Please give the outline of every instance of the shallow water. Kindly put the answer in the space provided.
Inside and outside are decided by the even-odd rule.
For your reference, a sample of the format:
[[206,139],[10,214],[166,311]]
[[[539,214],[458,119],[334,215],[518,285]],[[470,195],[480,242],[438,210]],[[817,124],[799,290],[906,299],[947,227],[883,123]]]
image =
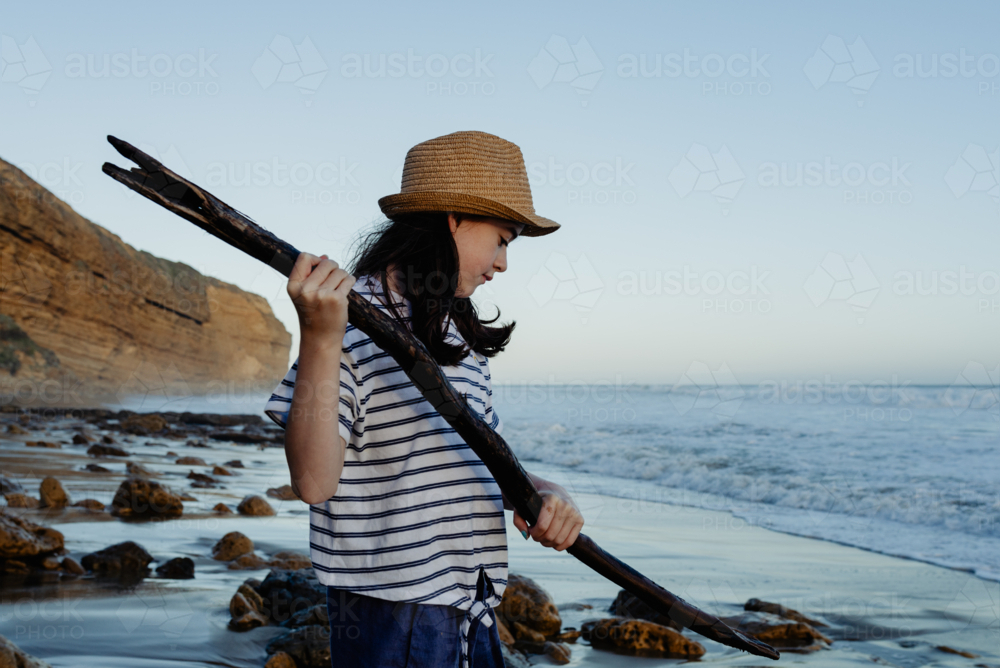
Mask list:
[[[957,571],[770,531],[730,513],[661,502],[658,481],[598,477],[583,468],[533,461],[521,454],[529,470],[565,485],[579,502],[587,522],[585,531],[603,547],[680,596],[717,615],[735,614],[751,596],[778,602],[838,625],[833,647],[811,655],[783,654],[783,660],[819,665],[888,663],[899,666],[1000,664],[1000,584]],[[225,532],[240,531],[252,538],[261,557],[283,549],[308,553],[308,507],[299,502],[268,499],[279,513],[273,517],[216,516],[209,510],[220,501],[234,507],[244,495],[289,483],[282,448],[207,441],[209,448],[187,447],[183,442],[115,435],[120,445],[134,454],[130,459],[159,474],[162,482],[196,496],[180,519],[158,522],[128,522],[74,508],[58,512],[22,511],[25,517],[60,529],[73,558],[124,540],[140,542],[155,558],[152,568],[178,555],[195,560],[195,580],[164,580],[153,577],[130,589],[87,578],[65,579],[29,586],[5,579],[0,604],[0,633],[54,666],[261,666],[266,643],[281,630],[272,626],[241,634],[227,630],[229,599],[245,578],[266,576],[268,570],[232,571],[210,557],[211,547]],[[40,438],[0,436],[0,469],[35,495],[42,476],[58,476],[74,501],[94,497],[108,504],[124,475],[124,464],[113,458],[87,458],[84,446],[65,445],[59,450],[25,447],[22,441]],[[526,541],[509,525],[508,539],[511,570],[536,579],[559,604],[587,603],[594,609],[563,612],[564,627],[602,616],[618,589],[569,556]],[[224,482],[226,489],[193,489],[185,477],[191,468],[206,473],[211,468],[177,466],[165,453],[202,457],[209,466],[240,458],[246,468]],[[625,657],[594,650],[582,642],[573,645],[573,666],[669,665],[677,661]],[[705,640],[705,661],[726,665],[769,665],[768,661]],[[523,428],[509,405],[503,414],[508,441]],[[938,643],[981,654],[975,661],[933,649]],[[43,436],[44,440],[71,440],[71,422]],[[79,467],[95,461],[115,471],[112,475],[82,472]]]

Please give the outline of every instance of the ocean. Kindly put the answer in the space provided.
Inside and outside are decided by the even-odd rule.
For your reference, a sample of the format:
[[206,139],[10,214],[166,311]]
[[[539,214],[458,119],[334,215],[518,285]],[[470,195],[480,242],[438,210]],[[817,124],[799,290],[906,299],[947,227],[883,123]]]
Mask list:
[[[967,571],[987,580],[1000,580],[1000,408],[996,386],[833,383],[828,380],[809,383],[766,383],[756,386],[722,385],[647,386],[609,383],[590,385],[493,385],[494,406],[504,422],[503,436],[526,469],[563,485],[572,493],[595,493],[619,498],[619,509],[641,513],[662,503],[730,512],[735,521]],[[131,399],[122,406],[137,411],[158,410],[260,414],[268,396]],[[584,516],[600,510],[585,507]]]
[[643,513],[643,502],[654,501],[730,512],[736,521],[968,571],[986,579],[1000,581],[1000,413],[996,387],[813,383],[809,384],[765,383],[758,386],[631,386],[610,384],[566,386],[494,385],[494,406],[504,422],[503,435],[527,471],[541,463],[557,483],[561,474],[571,481],[568,490],[593,491],[622,499],[620,506]]

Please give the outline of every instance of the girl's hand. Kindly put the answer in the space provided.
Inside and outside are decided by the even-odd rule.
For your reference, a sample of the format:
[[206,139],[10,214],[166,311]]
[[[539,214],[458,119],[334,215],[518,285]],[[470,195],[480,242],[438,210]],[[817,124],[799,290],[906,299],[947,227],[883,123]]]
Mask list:
[[303,252],[298,257],[289,277],[287,291],[297,311],[303,336],[318,336],[322,339],[339,337],[342,341],[348,320],[348,297],[356,279],[324,255],[319,257]]
[[532,538],[546,547],[552,547],[559,551],[563,551],[574,543],[582,528],[584,521],[578,508],[565,490],[546,490],[538,492],[543,501],[537,524],[529,528],[526,521],[514,510],[513,521],[516,528],[523,532],[527,531]]

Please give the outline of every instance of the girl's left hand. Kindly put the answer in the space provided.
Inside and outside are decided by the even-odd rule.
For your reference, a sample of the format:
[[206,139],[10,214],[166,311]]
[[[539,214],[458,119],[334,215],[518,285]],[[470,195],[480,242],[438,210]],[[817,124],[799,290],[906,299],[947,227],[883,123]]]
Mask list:
[[536,541],[547,547],[552,547],[559,551],[563,551],[574,543],[582,528],[584,520],[577,506],[565,491],[546,490],[538,492],[543,501],[537,524],[529,528],[527,522],[514,510],[513,522],[518,531],[526,531]]

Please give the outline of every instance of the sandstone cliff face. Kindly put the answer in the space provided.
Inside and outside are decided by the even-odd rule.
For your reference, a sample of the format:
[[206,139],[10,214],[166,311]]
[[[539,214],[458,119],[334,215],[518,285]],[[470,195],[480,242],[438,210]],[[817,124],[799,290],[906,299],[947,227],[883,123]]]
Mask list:
[[89,405],[129,394],[163,393],[167,396],[271,390],[287,371],[291,336],[262,297],[201,274],[185,264],[168,261],[130,247],[117,236],[87,220],[11,164],[0,160],[0,403]]

